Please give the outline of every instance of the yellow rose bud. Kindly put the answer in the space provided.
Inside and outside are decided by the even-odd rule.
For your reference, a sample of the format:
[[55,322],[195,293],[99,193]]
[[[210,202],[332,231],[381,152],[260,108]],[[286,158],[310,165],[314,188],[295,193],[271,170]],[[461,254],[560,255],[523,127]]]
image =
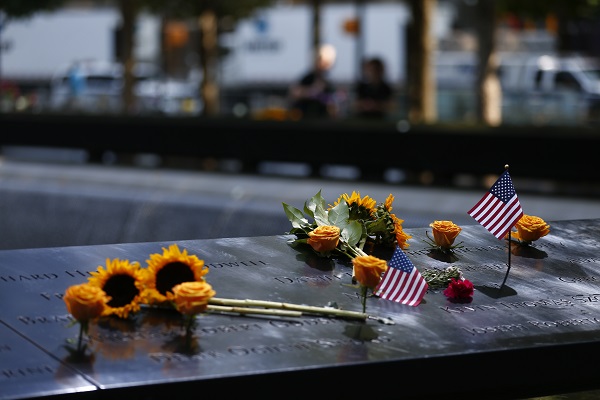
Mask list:
[[432,229],[433,237],[436,245],[447,249],[451,247],[459,233],[461,232],[462,228],[455,224],[451,221],[442,221],[436,220],[429,225]]
[[523,215],[520,220],[516,223],[517,235],[520,240],[527,242],[531,242],[536,240],[546,235],[550,232],[550,227],[542,218],[535,216],[527,215]]
[[101,288],[86,283],[72,286],[67,289],[63,298],[65,302],[68,311],[74,318],[80,322],[86,322],[101,316],[110,298]]
[[326,226],[320,226],[308,233],[309,238],[307,239],[307,243],[316,251],[322,253],[326,253],[331,251],[335,249],[339,243],[340,233],[340,227],[334,226],[324,225]]
[[172,288],[173,294],[173,299],[176,309],[181,313],[187,315],[194,315],[205,311],[208,305],[209,300],[216,294],[211,285],[204,281],[189,281],[178,284]]
[[357,256],[352,261],[354,268],[354,277],[361,285],[372,289],[376,287],[381,280],[381,276],[388,268],[387,262],[374,256],[368,255],[363,256]]

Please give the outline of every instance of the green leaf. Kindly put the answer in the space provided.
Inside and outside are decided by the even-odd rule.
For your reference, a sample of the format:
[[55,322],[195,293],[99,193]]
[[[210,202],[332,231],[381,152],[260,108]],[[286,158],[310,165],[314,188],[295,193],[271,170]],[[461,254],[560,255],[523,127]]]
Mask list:
[[285,203],[282,203],[286,215],[294,228],[302,228],[308,226],[309,224],[308,220],[305,217],[301,210],[298,209]]
[[342,201],[330,210],[328,214],[328,222],[330,225],[334,225],[338,227],[342,230],[347,226],[349,218],[349,210],[348,206],[346,202]]
[[368,233],[370,234],[383,233],[387,232],[387,224],[384,218],[378,218],[377,220],[371,221],[367,221],[365,224]]
[[316,210],[320,207],[320,209],[324,210],[325,208],[325,201],[323,197],[322,198],[321,190],[319,190],[313,197],[306,201],[304,207],[304,211],[310,216],[314,218]]
[[311,213],[314,219],[318,226],[329,225],[328,217],[328,213],[326,209],[326,203],[324,199],[321,194],[321,189],[319,192],[305,203],[305,213]]
[[340,235],[342,237],[344,242],[351,246],[355,246],[360,241],[363,236],[363,229],[362,224],[357,221],[350,221],[347,225],[342,231]]

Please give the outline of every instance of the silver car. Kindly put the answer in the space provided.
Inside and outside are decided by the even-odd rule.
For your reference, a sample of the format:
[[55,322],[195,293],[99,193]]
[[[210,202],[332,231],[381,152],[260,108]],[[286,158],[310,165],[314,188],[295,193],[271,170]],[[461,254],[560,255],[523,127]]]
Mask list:
[[[49,110],[56,111],[93,113],[120,113],[123,108],[122,94],[123,88],[123,66],[119,63],[94,60],[80,60],[60,69],[53,77],[50,83],[48,106]],[[199,92],[199,82],[163,78],[155,65],[150,63],[137,63],[134,68],[136,109],[138,114],[191,115],[198,115],[202,110]]]

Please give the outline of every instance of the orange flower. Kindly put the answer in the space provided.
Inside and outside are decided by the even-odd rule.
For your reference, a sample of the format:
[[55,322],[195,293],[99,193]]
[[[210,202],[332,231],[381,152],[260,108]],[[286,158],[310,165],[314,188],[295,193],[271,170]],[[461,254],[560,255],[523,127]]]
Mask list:
[[307,243],[316,251],[322,253],[326,253],[330,252],[336,248],[339,242],[340,234],[340,228],[336,226],[330,225],[323,225],[325,226],[320,226],[308,233],[309,238],[307,239]]
[[92,271],[88,281],[90,285],[100,288],[105,292],[110,299],[104,310],[104,315],[115,315],[121,318],[128,318],[129,314],[137,312],[140,310],[141,295],[144,283],[144,277],[139,262],[119,259],[106,259],[106,269],[100,265],[96,271]]
[[451,221],[444,221],[436,220],[429,225],[432,229],[435,244],[445,249],[449,249],[453,244],[455,240],[458,235],[463,229]]
[[102,315],[108,302],[110,299],[102,289],[96,286],[86,283],[82,284],[71,286],[67,289],[63,298],[69,313],[78,321],[85,323]]
[[517,231],[514,235],[515,239],[526,242],[532,242],[546,235],[550,232],[550,227],[542,218],[535,216],[527,215],[523,215],[519,221],[515,225]]
[[145,289],[142,296],[147,304],[155,305],[171,301],[173,296],[172,289],[175,285],[185,282],[200,281],[205,281],[204,277],[209,271],[203,260],[192,254],[188,254],[187,249],[180,250],[177,244],[172,244],[167,248],[163,247],[163,253],[153,253],[147,261],[148,266],[145,270]]
[[394,226],[394,232],[395,236],[398,246],[402,249],[406,249],[411,245],[406,242],[413,237],[403,230],[402,222],[403,224],[404,220],[400,219],[394,214],[390,212],[390,217],[392,218]]
[[194,315],[205,311],[208,305],[208,301],[217,293],[212,288],[212,286],[205,281],[187,281],[179,284],[173,287],[173,301],[177,310],[184,315]]
[[361,285],[372,289],[376,287],[381,280],[381,276],[388,268],[387,262],[374,256],[368,255],[354,257],[352,261],[354,269],[354,275],[356,279]]

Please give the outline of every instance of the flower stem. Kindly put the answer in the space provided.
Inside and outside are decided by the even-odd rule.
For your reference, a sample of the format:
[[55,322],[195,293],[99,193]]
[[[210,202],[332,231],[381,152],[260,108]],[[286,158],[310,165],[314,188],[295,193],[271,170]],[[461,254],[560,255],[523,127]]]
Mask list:
[[368,289],[367,286],[365,286],[361,285],[361,301],[363,313],[367,312],[366,311],[366,307],[367,289]]
[[82,339],[84,331],[84,322],[80,323],[79,336],[78,340],[77,351],[81,351]]
[[80,352],[82,351],[83,336],[88,333],[89,321],[85,321],[81,320],[83,321],[79,321],[79,327],[80,325],[79,334],[77,347],[77,351]]
[[345,318],[365,320],[369,317],[363,312],[361,313],[353,311],[326,307],[320,307],[287,303],[248,299],[242,300],[212,297],[209,301],[207,311],[217,311],[232,312],[248,314],[260,314],[299,317],[305,314],[313,314],[333,316]]
[[190,336],[192,332],[194,326],[195,320],[195,315],[191,314],[192,315],[186,315],[185,320],[185,326],[186,336]]

